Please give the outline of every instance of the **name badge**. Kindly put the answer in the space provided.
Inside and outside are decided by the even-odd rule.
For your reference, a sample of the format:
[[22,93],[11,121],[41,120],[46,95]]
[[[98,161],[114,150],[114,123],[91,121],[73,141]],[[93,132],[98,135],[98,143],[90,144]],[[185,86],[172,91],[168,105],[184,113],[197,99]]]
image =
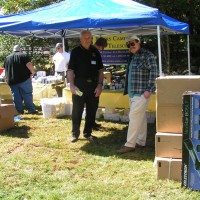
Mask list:
[[92,65],[96,65],[96,61],[92,60],[91,63]]

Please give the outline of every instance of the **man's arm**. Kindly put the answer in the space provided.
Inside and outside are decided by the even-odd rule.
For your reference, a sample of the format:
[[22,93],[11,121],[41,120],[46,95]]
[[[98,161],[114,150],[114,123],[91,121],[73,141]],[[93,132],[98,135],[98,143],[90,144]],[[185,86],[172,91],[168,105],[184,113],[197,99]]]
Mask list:
[[101,69],[99,70],[98,83],[97,88],[95,90],[96,96],[95,94],[96,97],[100,96],[101,92],[102,92],[103,80],[104,78],[103,69]]
[[70,84],[70,89],[72,93],[72,94],[76,94],[76,91],[79,90],[74,84],[74,79],[75,75],[73,69],[72,71],[71,69],[67,71],[67,74],[68,80]]
[[103,70],[104,69],[100,69],[99,72],[98,80],[98,84],[101,84],[102,86],[104,77]]
[[152,54],[150,54],[147,60],[148,65],[150,70],[149,79],[148,89],[151,93],[155,92],[156,87],[155,84],[156,79],[158,76],[157,64],[155,58],[156,57]]
[[36,72],[36,71],[32,63],[33,62],[29,62],[26,64],[27,68],[30,70],[32,77]]

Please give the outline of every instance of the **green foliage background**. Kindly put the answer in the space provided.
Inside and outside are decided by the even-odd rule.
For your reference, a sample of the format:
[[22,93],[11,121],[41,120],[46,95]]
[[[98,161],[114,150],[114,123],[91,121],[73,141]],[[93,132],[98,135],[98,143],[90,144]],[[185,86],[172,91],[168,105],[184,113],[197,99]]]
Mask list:
[[[200,74],[200,19],[200,0],[178,0],[174,1],[170,0],[137,0],[137,2],[142,3],[149,6],[158,8],[161,12],[166,14],[176,19],[189,24],[190,28],[190,47],[191,63],[192,67],[191,68],[192,72],[196,74]],[[187,62],[186,41],[186,37],[179,35],[174,36],[169,36],[170,56],[171,63],[165,63],[165,69],[171,72],[174,71],[178,72],[179,71],[184,71],[187,67]]]

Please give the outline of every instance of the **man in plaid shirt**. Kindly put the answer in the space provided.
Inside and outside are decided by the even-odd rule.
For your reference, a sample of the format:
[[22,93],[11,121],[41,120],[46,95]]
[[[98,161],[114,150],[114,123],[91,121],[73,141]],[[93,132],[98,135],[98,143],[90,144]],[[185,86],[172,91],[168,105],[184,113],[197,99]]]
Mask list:
[[148,105],[149,100],[152,93],[155,92],[155,81],[158,75],[157,66],[154,55],[149,51],[141,47],[140,39],[135,34],[126,38],[127,44],[126,42],[128,48],[131,53],[127,68],[126,75],[126,80],[124,94],[128,94],[130,99],[129,128],[128,126],[127,141],[124,146],[120,148],[117,152],[120,153],[125,153],[133,151],[137,148],[145,147],[146,143],[147,131],[147,126],[146,109]]

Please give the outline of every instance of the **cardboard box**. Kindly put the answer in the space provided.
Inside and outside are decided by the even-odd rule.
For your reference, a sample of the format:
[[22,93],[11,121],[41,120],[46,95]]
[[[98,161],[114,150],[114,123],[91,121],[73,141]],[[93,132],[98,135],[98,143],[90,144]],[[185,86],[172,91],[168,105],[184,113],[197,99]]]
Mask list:
[[181,181],[181,173],[182,163],[182,159],[163,158],[156,157],[157,174],[157,178],[160,179],[166,179],[178,181],[182,182]]
[[171,76],[161,77],[157,78],[156,82],[157,92],[156,99],[157,97],[157,113],[156,120],[157,132],[165,132],[178,133],[182,133],[182,96],[185,91],[197,91],[199,90],[200,80],[200,76],[192,75],[193,76],[189,76],[185,75],[187,76]]
[[14,127],[14,115],[17,115],[18,113],[15,108],[12,104],[2,104],[0,107],[0,132],[7,129]]
[[1,103],[4,104],[14,104],[13,101],[13,99],[1,99]]
[[155,153],[156,157],[171,158],[182,158],[182,134],[163,133],[156,133],[155,140]]
[[183,166],[182,171],[182,186],[184,186],[190,188],[194,190],[200,190],[200,134],[199,136],[200,128],[199,123],[200,123],[199,119],[200,111],[200,92],[187,92],[183,94],[183,143],[182,152],[183,156],[182,165]]
[[183,154],[182,167],[183,165],[182,172],[182,186],[184,186],[190,188],[194,190],[200,190],[200,141],[196,139],[192,139],[192,138],[190,139],[185,139],[183,142]]
[[168,105],[170,104],[163,106],[159,106],[159,107],[156,114],[156,120],[157,132],[167,132],[175,134],[178,133],[182,133],[182,109],[180,109],[181,105]]
[[200,140],[200,134],[199,136],[200,126],[200,92],[194,92],[190,91],[192,92],[185,92],[183,95],[183,135],[183,141],[186,139],[193,138],[199,140]]
[[12,100],[12,94],[10,88],[7,83],[3,82],[0,82],[0,95],[2,99],[7,100]]
[[[198,140],[200,140],[200,92],[187,92],[183,94],[183,116],[184,126],[183,126],[184,134],[186,134],[186,138],[183,139],[192,138],[194,138]],[[188,128],[190,130],[184,130],[184,129]]]

